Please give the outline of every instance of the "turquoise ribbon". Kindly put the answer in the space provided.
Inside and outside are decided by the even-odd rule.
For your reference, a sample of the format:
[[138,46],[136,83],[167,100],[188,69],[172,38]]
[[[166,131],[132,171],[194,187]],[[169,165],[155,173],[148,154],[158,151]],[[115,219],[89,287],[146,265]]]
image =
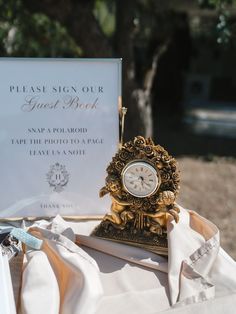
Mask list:
[[31,235],[23,229],[19,228],[13,228],[10,234],[17,239],[22,242],[29,247],[35,249],[35,250],[39,250],[41,248],[43,241]]

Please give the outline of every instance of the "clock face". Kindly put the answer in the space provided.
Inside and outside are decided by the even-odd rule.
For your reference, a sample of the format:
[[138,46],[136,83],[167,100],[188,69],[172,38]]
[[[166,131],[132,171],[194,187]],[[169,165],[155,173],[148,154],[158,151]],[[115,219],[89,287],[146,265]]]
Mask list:
[[122,173],[122,182],[125,190],[133,196],[142,198],[147,197],[153,194],[156,190],[159,185],[159,178],[156,171],[154,167],[147,163],[142,161],[138,161],[127,165],[124,169]]

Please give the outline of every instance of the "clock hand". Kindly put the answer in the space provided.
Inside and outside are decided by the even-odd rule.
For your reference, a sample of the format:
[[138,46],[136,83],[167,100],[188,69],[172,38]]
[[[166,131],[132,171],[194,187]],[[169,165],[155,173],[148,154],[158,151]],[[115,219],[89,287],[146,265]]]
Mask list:
[[130,175],[129,174],[129,179],[137,181],[139,180],[139,177],[138,176]]
[[145,182],[142,182],[149,188],[150,188],[150,184],[149,184]]
[[133,182],[137,183],[141,183],[142,181],[141,182],[140,178],[136,178],[138,179],[134,179]]

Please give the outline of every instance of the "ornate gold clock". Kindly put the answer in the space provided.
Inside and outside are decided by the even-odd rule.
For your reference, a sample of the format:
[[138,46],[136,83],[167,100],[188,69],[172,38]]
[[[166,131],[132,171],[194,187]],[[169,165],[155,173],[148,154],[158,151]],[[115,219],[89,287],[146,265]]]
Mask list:
[[175,160],[164,148],[159,145],[155,145],[150,138],[146,139],[141,136],[136,136],[134,140],[123,144],[111,161],[107,168],[106,184],[100,191],[101,197],[109,193],[111,197],[112,201],[110,212],[104,216],[103,220],[100,224],[94,231],[92,235],[111,240],[141,247],[159,254],[166,255],[168,250],[166,228],[168,219],[173,218],[177,223],[179,219],[179,209],[175,202],[176,196],[179,190],[179,174]]

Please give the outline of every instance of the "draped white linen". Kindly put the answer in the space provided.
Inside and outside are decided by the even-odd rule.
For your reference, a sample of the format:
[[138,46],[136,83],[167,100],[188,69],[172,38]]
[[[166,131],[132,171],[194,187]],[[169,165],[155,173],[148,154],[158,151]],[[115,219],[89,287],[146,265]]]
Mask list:
[[[219,231],[214,224],[194,212],[181,208],[180,213],[180,220],[177,225],[172,219],[168,223],[168,259],[141,249],[88,236],[99,221],[75,222],[65,222],[59,215],[50,222],[42,220],[34,223],[30,230],[34,235],[44,239],[43,249],[39,251],[27,251],[24,267],[21,294],[21,314],[55,313],[66,314],[93,314],[146,313],[187,313],[196,314],[212,313],[216,314],[225,313],[235,313],[236,295],[236,264],[224,250],[220,248]],[[75,238],[78,245],[74,244]]]

